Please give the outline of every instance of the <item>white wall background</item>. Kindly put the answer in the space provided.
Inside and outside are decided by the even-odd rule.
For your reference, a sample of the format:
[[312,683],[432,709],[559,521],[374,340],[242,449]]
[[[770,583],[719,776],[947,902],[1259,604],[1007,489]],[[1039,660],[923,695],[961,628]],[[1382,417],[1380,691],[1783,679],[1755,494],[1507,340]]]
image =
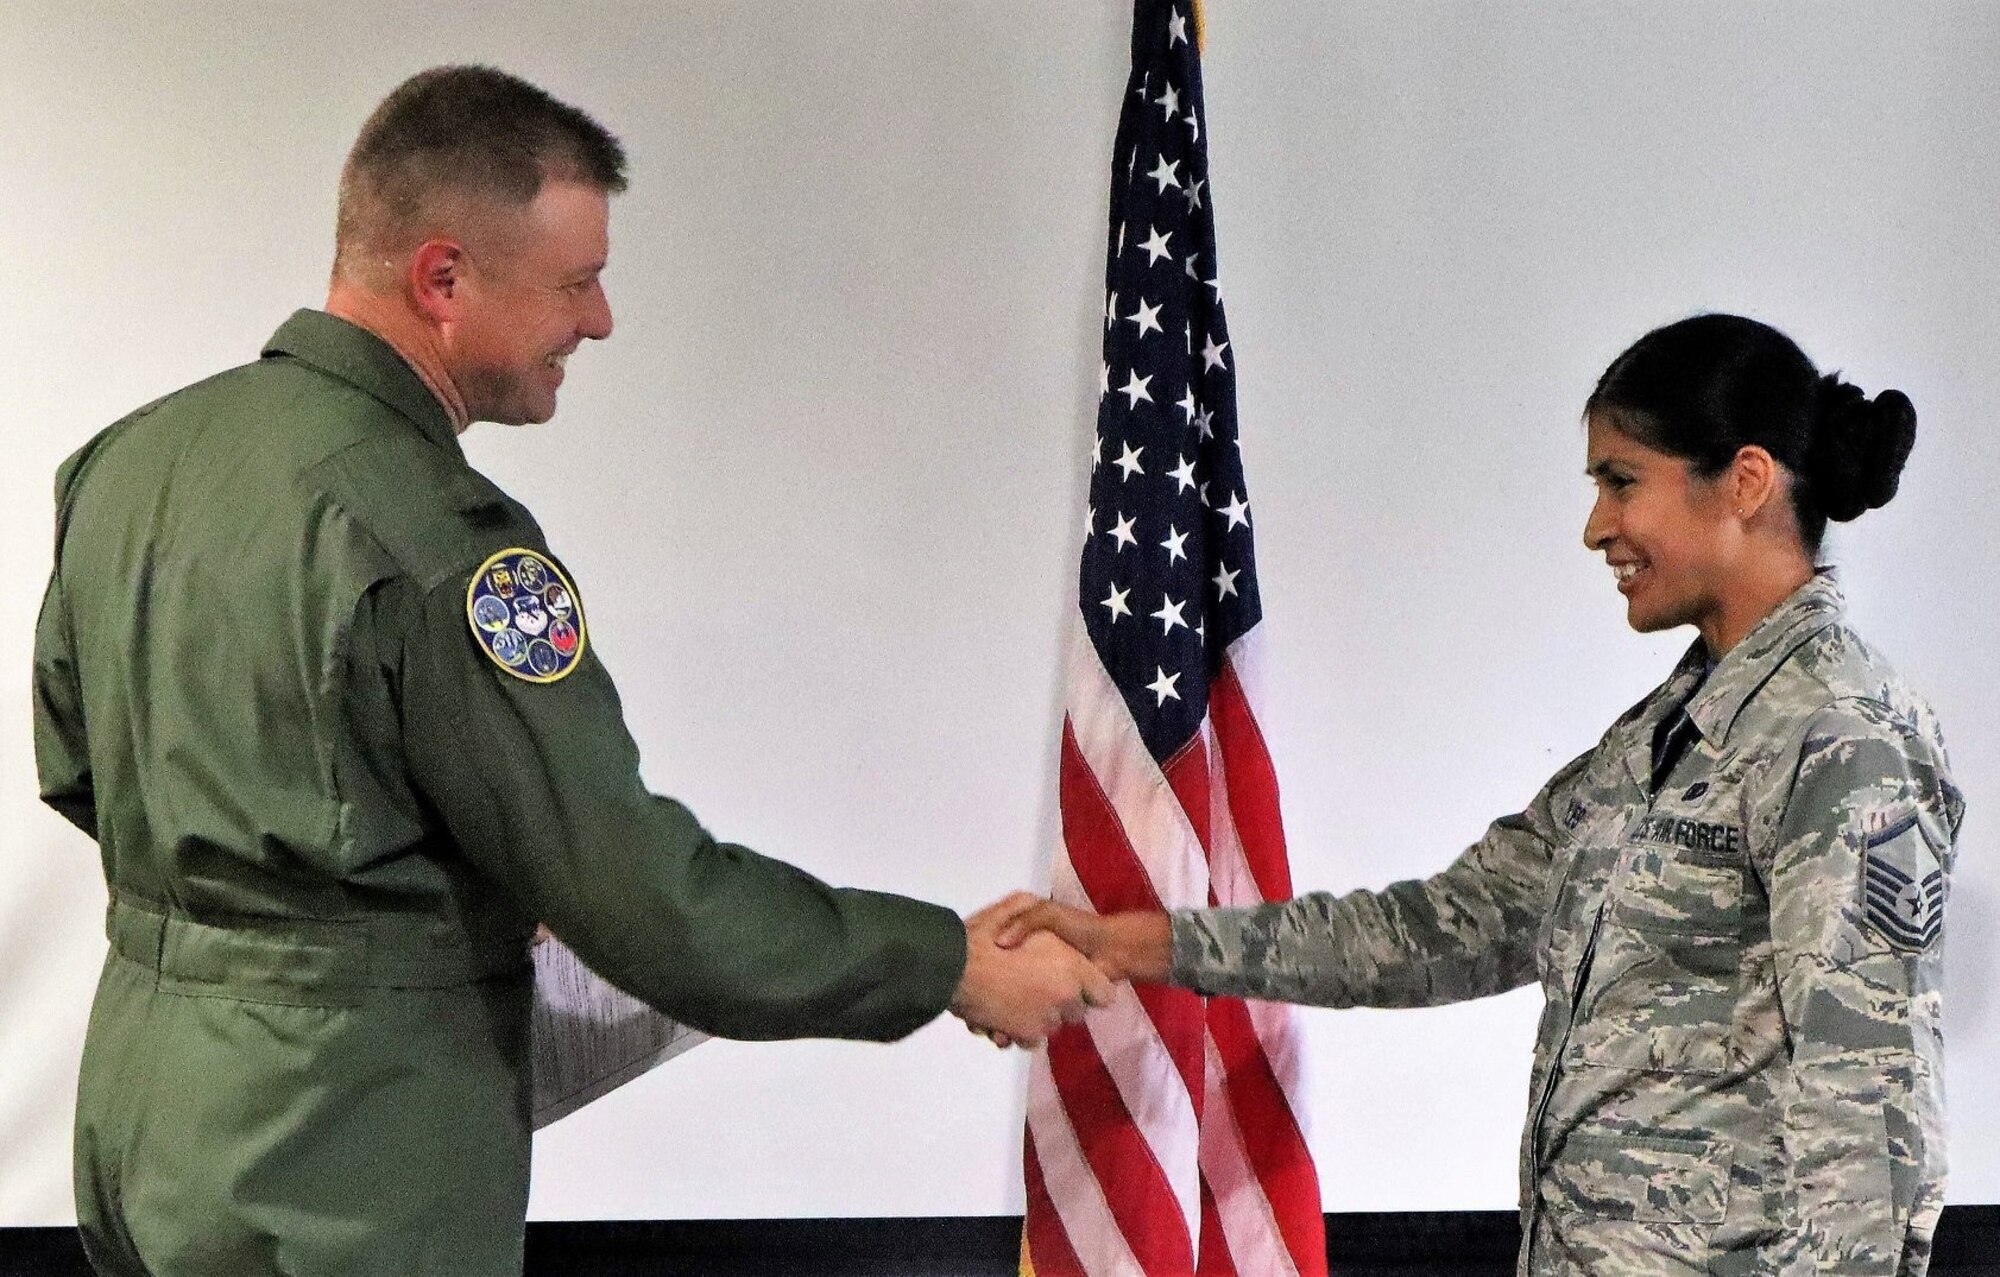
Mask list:
[[[1129,19],[1122,3],[391,4],[216,1],[202,7],[14,0],[0,15],[0,348],[15,352],[5,394],[0,536],[0,859],[0,1224],[66,1223],[69,1094],[101,942],[95,850],[35,802],[25,673],[48,548],[48,481],[59,458],[137,403],[248,357],[293,307],[321,300],[338,163],[367,109],[404,75],[438,61],[493,60],[585,105],[624,136],[634,187],[616,206],[610,286],[620,331],[576,360],[555,425],[471,435],[474,461],[534,507],[581,580],[655,786],[687,799],[719,830],[848,883],[903,889],[968,909],[1037,877],[1051,834],[1057,669],[1093,399],[1103,205]],[[1992,617],[1995,368],[2000,7],[1981,3],[1211,3],[1207,121],[1268,612],[1271,735],[1302,885],[1356,887],[1434,870],[1661,676],[1687,637],[1630,635],[1607,572],[1578,545],[1587,499],[1576,414],[1602,365],[1646,328],[1705,307],[1766,316],[1867,387],[1906,387],[1922,417],[1903,497],[1834,539],[1859,622],[1937,703],[1971,804],[1949,925],[1953,1199],[2000,1202],[2000,873],[1991,856],[2000,784],[2000,647]],[[899,1046],[710,1044],[545,1134],[536,1153],[536,1214],[580,1218],[1017,1212],[1022,1067],[944,1021]],[[1508,1207],[1535,1004],[1523,993],[1439,1012],[1310,1012],[1316,1152],[1330,1210]]]

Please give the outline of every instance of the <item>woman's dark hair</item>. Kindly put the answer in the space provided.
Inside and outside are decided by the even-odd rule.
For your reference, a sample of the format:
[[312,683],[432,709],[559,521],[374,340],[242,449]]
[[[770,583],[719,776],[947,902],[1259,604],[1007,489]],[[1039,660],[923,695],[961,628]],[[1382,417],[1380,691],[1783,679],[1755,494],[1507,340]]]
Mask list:
[[1760,322],[1735,315],[1703,313],[1647,333],[1609,365],[1586,404],[1585,419],[1598,419],[1650,448],[1685,459],[1696,476],[1713,477],[1726,469],[1742,447],[1756,445],[1768,451],[1792,476],[1791,499],[1805,549],[1816,557],[1829,519],[1845,522],[1892,499],[1914,440],[1916,417],[1911,401],[1900,391],[1885,390],[1873,398],[1835,373],[1822,376],[1791,338]]

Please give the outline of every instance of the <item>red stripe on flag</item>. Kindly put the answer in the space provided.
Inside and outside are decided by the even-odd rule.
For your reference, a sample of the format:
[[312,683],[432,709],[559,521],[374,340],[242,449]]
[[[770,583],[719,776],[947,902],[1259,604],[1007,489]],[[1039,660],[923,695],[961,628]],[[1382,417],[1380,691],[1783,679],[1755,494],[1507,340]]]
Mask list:
[[1245,1156],[1261,1184],[1285,1244],[1302,1277],[1326,1274],[1324,1223],[1315,1166],[1295,1116],[1272,1069],[1243,999],[1219,998],[1208,1002],[1207,1023],[1223,1065],[1224,1085]]
[[1228,781],[1228,802],[1247,863],[1265,901],[1289,900],[1293,893],[1279,803],[1277,778],[1260,728],[1251,711],[1232,662],[1225,660],[1210,687],[1210,721],[1222,753],[1223,771]]
[[[1082,755],[1067,717],[1063,732],[1059,781],[1060,805],[1064,838],[1071,864],[1093,908],[1100,914],[1132,909],[1158,911],[1162,905],[1109,800]],[[1205,1090],[1202,1079],[1205,1025],[1201,999],[1192,993],[1162,985],[1145,985],[1134,989],[1188,1089],[1198,1119]],[[1063,1074],[1055,1072],[1059,1089],[1067,1090]]]
[[1211,853],[1212,799],[1208,753],[1205,739],[1198,733],[1164,765],[1163,773],[1191,824],[1205,856]]
[[1106,1203],[1123,1237],[1146,1274],[1188,1272],[1194,1246],[1177,1198],[1083,1027],[1072,1025],[1053,1034],[1044,1048],[1062,1103],[1097,1182],[1104,1187]]
[[1199,1277],[1236,1277],[1237,1270],[1227,1247],[1216,1202],[1210,1185],[1205,1176],[1200,1184],[1201,1207],[1201,1243],[1196,1272]]
[[1024,1234],[1034,1277],[1089,1277],[1071,1246],[1067,1234],[1048,1191],[1035,1147],[1032,1129],[1024,1132],[1024,1175],[1026,1192]]
[[1160,910],[1163,906],[1110,801],[1082,754],[1068,716],[1064,719],[1059,776],[1059,803],[1065,843],[1071,863],[1094,909],[1101,914],[1125,910]]

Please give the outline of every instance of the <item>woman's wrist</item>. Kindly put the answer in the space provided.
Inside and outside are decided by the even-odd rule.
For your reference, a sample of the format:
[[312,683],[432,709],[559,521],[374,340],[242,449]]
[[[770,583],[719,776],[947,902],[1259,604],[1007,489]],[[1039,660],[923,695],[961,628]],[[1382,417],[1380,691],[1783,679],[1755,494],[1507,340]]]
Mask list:
[[1172,971],[1172,935],[1170,914],[1157,911],[1135,911],[1112,914],[1103,919],[1105,951],[1098,960],[1110,978],[1140,983],[1167,983]]

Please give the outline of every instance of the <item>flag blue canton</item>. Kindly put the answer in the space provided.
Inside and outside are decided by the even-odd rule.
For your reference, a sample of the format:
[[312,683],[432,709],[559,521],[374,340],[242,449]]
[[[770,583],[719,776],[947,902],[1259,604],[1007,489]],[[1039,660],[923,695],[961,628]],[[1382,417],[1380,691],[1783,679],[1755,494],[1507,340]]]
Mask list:
[[1186,4],[1142,2],[1134,24],[1132,68],[1115,143],[1108,225],[1102,369],[1086,535],[1079,575],[1079,600],[1088,635],[1131,711],[1150,753],[1163,763],[1195,737],[1207,712],[1208,686],[1228,646],[1260,619],[1248,495],[1239,451],[1232,351],[1219,288],[1195,20]]

